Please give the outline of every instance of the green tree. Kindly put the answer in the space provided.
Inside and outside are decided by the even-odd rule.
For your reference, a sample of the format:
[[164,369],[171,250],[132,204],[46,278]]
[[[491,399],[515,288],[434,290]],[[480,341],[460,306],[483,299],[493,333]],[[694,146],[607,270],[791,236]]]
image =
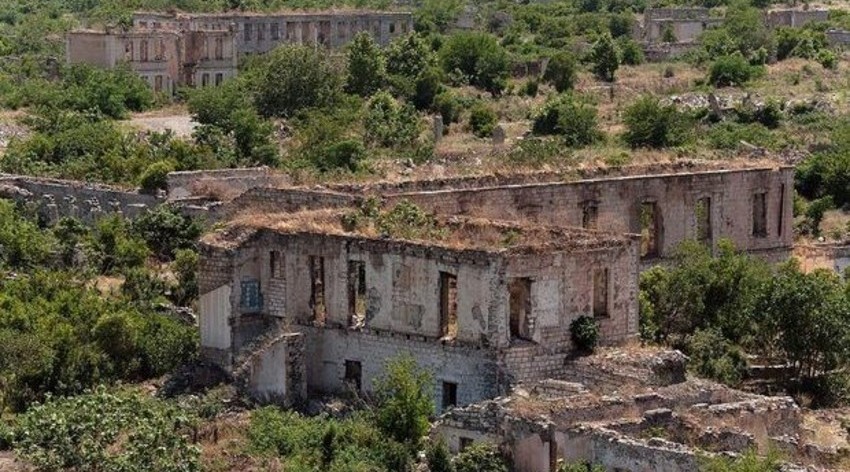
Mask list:
[[378,146],[391,147],[409,146],[415,141],[421,131],[421,122],[419,116],[411,105],[398,103],[388,92],[379,92],[372,97],[368,104],[364,124],[365,130],[364,139],[367,143]]
[[455,459],[455,468],[456,472],[507,472],[510,470],[507,461],[504,459],[496,446],[488,443],[477,443],[463,450]]
[[408,354],[394,358],[387,362],[384,373],[375,383],[375,391],[379,404],[376,418],[378,427],[389,436],[402,443],[417,443],[426,434],[429,427],[429,416],[433,414],[434,408],[432,397],[433,383],[431,374],[417,366],[415,359]]
[[563,94],[546,101],[542,109],[535,114],[532,127],[533,133],[541,135],[554,134],[563,136],[566,144],[571,147],[578,147],[588,145],[600,139],[601,135],[597,122],[597,111],[595,107],[586,101],[569,94]]
[[187,306],[197,299],[198,293],[198,282],[197,275],[199,263],[199,256],[197,252],[191,249],[180,249],[175,252],[174,261],[172,265],[172,269],[176,277],[176,286],[172,288],[171,295],[172,301],[179,306]]
[[662,105],[657,98],[648,95],[640,98],[626,108],[623,118],[626,129],[623,137],[628,145],[633,148],[645,147],[658,148],[679,145],[686,140],[690,124],[688,118],[683,114],[677,111],[673,105]]
[[326,106],[335,102],[341,92],[342,82],[341,74],[331,62],[329,56],[319,49],[307,46],[283,45],[264,56],[264,61],[258,68],[253,79],[253,85],[256,91],[256,105],[261,115],[288,117],[305,108]]
[[498,117],[495,112],[490,107],[483,103],[478,103],[470,109],[470,117],[469,121],[470,127],[474,135],[480,138],[490,137],[498,122]]
[[609,33],[602,33],[593,46],[590,55],[590,60],[592,64],[592,69],[595,75],[601,80],[612,83],[615,79],[615,73],[619,66],[619,62],[618,53],[613,39]]
[[447,39],[440,51],[440,57],[443,68],[447,74],[461,74],[470,84],[483,89],[495,96],[499,96],[506,85],[508,66],[508,58],[506,50],[500,45],[495,36],[482,32],[463,32],[451,36]]
[[183,215],[176,209],[166,205],[160,205],[141,214],[130,224],[135,235],[142,238],[155,255],[162,260],[169,260],[173,259],[177,250],[194,248],[196,239],[201,235],[202,229],[200,223],[195,219]]
[[414,79],[422,74],[432,67],[436,65],[436,57],[429,44],[422,35],[412,32],[407,35],[396,39],[391,42],[385,51],[386,61],[386,69],[389,74],[403,76],[410,79]]
[[20,216],[16,210],[14,203],[8,200],[0,200],[0,262],[8,267],[19,269],[33,268],[46,262],[54,247],[55,243],[51,235],[40,230],[35,223]]
[[415,29],[421,33],[445,33],[462,12],[466,2],[465,0],[424,0],[420,6],[415,9],[414,15]]
[[733,55],[722,56],[718,58],[711,64],[709,74],[709,82],[718,87],[741,85],[746,83],[758,73],[758,69],[750,64],[744,57],[739,54],[731,54]]
[[380,89],[385,81],[386,71],[385,59],[381,50],[369,32],[362,31],[355,35],[348,47],[347,55],[348,71],[346,86],[347,92],[365,97],[371,96],[375,92]]
[[832,271],[818,270],[810,274],[803,273],[795,260],[782,265],[776,276],[765,286],[756,303],[756,311],[767,320],[764,332],[764,338],[766,345],[775,347],[795,368],[796,374],[810,377],[834,369],[843,363],[850,347],[850,312],[841,281]]
[[574,55],[567,51],[561,51],[551,57],[545,71],[544,79],[555,87],[558,92],[562,92],[573,89],[577,78],[577,65]]

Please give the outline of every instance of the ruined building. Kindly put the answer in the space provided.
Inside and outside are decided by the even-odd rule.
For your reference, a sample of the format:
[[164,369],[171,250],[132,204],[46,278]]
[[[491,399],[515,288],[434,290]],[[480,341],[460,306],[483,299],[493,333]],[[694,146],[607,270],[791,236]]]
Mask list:
[[83,30],[69,33],[66,40],[66,56],[68,64],[84,63],[106,68],[111,68],[123,63],[135,71],[157,92],[172,95],[178,86],[200,86],[217,85],[237,74],[237,58],[233,32],[228,30],[218,31],[195,31],[137,30],[125,31],[110,29],[104,31]]
[[[731,239],[738,247],[775,261],[787,257],[792,247],[791,208],[793,169],[764,167],[728,169],[687,167],[662,172],[596,176],[569,181],[549,174],[490,177],[316,189],[253,187],[218,209],[218,217],[231,223],[203,241],[200,271],[201,341],[205,357],[238,374],[258,397],[292,402],[302,392],[337,392],[353,386],[368,392],[387,359],[409,351],[436,375],[436,405],[464,405],[502,394],[518,383],[566,376],[565,360],[573,354],[568,325],[582,314],[598,319],[602,343],[616,343],[637,335],[638,271],[671,254],[684,239],[697,239],[711,245],[723,238]],[[437,215],[438,231],[402,236],[350,227],[364,198],[378,197],[385,212],[406,201]]]
[[315,13],[296,12],[272,15],[250,14],[182,14],[136,13],[133,17],[133,27],[128,30],[109,28],[103,31],[81,30],[69,32],[66,39],[66,58],[68,63],[85,63],[108,68],[124,63],[146,80],[155,91],[172,95],[178,86],[203,86],[218,85],[225,80],[236,75],[238,57],[245,54],[264,53],[281,44],[302,44],[336,49],[345,45],[360,31],[370,32],[379,44],[386,45],[393,39],[412,31],[412,15],[408,13],[380,12],[334,12]]
[[190,14],[135,13],[133,17],[133,29],[153,31],[234,31],[237,55],[268,52],[281,44],[297,44],[338,49],[346,45],[360,31],[369,32],[377,43],[384,46],[394,39],[413,31],[412,13],[406,12],[364,11],[341,11],[291,12],[275,14],[244,13]]

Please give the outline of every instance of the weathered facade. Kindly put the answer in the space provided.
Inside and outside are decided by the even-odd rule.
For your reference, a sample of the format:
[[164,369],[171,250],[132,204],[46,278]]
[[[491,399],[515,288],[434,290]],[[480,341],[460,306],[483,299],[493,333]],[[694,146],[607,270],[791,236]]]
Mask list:
[[281,44],[298,44],[337,49],[347,44],[358,32],[365,31],[370,33],[378,44],[387,45],[393,39],[413,31],[412,13],[405,12],[358,11],[324,11],[320,12],[291,12],[276,14],[230,13],[214,14],[186,14],[136,13],[133,18],[134,28],[155,31],[234,31],[237,54],[265,53]]
[[[565,181],[563,176],[546,174],[510,175],[323,188],[264,187],[276,179],[265,171],[204,174],[207,184],[226,183],[243,192],[226,204],[215,206],[214,216],[241,229],[211,237],[203,247],[200,272],[202,346],[207,357],[232,370],[243,370],[241,358],[254,349],[254,340],[285,331],[304,335],[305,384],[310,391],[334,393],[352,384],[367,392],[387,361],[401,352],[412,352],[420,364],[432,370],[437,378],[436,405],[462,405],[497,396],[517,383],[569,377],[566,361],[572,354],[569,324],[583,314],[597,319],[604,343],[616,343],[637,335],[637,283],[639,271],[673,255],[679,243],[694,238],[712,247],[722,239],[731,240],[737,247],[770,260],[786,259],[792,248],[792,167],[758,167],[735,169],[667,168],[667,172],[599,175]],[[460,241],[433,240],[409,241],[342,230],[340,215],[355,210],[369,197],[387,210],[407,201],[436,216]],[[184,174],[171,184],[194,199]],[[318,225],[311,218],[330,214],[338,215]]]
[[70,64],[83,63],[110,69],[124,63],[139,74],[155,91],[169,95],[173,94],[178,86],[202,86],[217,85],[236,75],[237,63],[233,33],[229,31],[205,31],[135,30],[125,31],[111,29],[104,31],[74,31],[69,33],[66,39],[66,60]]
[[469,234],[469,246],[462,249],[407,241],[305,231],[254,230],[234,243],[226,236],[224,246],[209,241],[203,246],[200,272],[201,340],[205,355],[229,369],[237,369],[242,351],[256,339],[282,328],[305,335],[306,386],[313,392],[338,392],[351,385],[368,392],[389,359],[407,351],[435,374],[438,388],[434,395],[438,405],[466,404],[495,396],[516,382],[558,376],[572,348],[568,325],[582,314],[598,319],[603,342],[619,342],[637,334],[637,236],[617,236],[591,231],[554,229],[534,232],[534,238],[549,236],[536,245],[516,244],[497,249],[480,242],[483,232],[513,235],[527,230],[519,227],[455,221],[453,232]]

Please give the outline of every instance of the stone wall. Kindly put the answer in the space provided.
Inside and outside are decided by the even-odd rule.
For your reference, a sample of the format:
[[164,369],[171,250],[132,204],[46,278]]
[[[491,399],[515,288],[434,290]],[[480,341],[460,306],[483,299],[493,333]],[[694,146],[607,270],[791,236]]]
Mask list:
[[[596,206],[598,227],[613,232],[640,233],[642,228],[641,212],[642,204],[654,204],[657,212],[658,256],[669,256],[681,241],[697,237],[697,203],[709,199],[709,228],[711,241],[728,238],[740,249],[756,252],[784,248],[790,250],[793,243],[792,214],[793,168],[786,167],[779,169],[754,169],[634,176],[565,182],[516,185],[470,189],[399,193],[385,196],[389,204],[406,199],[438,214],[453,215],[466,215],[514,221],[527,221],[545,224],[581,227],[586,205]],[[755,194],[763,195],[764,233],[754,234]]]
[[842,47],[850,45],[850,31],[844,30],[835,29],[831,29],[825,32],[827,39],[828,43],[833,47]]
[[228,202],[222,205],[209,209],[209,219],[219,219],[238,214],[243,211],[278,213],[321,209],[346,207],[354,205],[358,200],[354,195],[324,190],[316,190],[297,188],[286,188],[282,189],[274,188],[254,187]]
[[820,243],[818,244],[799,244],[795,245],[793,255],[800,261],[802,270],[809,272],[818,269],[834,270],[839,275],[844,276],[850,264],[850,243]]
[[768,25],[775,28],[780,26],[791,27],[802,27],[811,22],[824,22],[828,20],[829,10],[806,10],[784,9],[776,9],[768,12],[766,17]]
[[256,348],[242,363],[235,374],[238,383],[250,396],[255,401],[261,403],[273,403],[288,407],[300,402],[306,399],[305,342],[304,336],[300,333],[283,333],[272,337],[266,342]]
[[203,197],[223,199],[235,197],[255,187],[269,187],[288,184],[289,180],[286,175],[267,167],[256,167],[250,168],[170,172],[167,176],[167,187],[169,200],[179,200],[196,197]]
[[164,200],[153,196],[131,191],[126,191],[100,184],[91,184],[83,182],[9,175],[0,175],[0,198],[7,198],[33,210],[46,222],[54,222],[63,217],[74,217],[90,224],[102,216],[109,214],[120,214],[129,218],[134,218],[146,210],[161,204]]

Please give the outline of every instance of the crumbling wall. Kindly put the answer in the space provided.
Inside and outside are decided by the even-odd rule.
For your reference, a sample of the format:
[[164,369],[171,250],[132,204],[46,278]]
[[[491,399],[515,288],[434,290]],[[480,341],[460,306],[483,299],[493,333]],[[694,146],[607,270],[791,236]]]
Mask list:
[[261,346],[246,359],[237,376],[241,378],[247,391],[254,401],[262,403],[273,403],[288,407],[306,398],[306,373],[304,354],[305,349],[304,336],[300,333],[282,333]]
[[125,191],[99,184],[91,184],[84,182],[42,178],[4,175],[0,177],[0,198],[10,199],[37,212],[42,219],[48,222],[54,222],[63,217],[74,217],[90,224],[102,216],[108,214],[119,214],[128,218],[134,218],[146,210],[161,204],[164,200],[152,196],[130,191]]
[[766,17],[768,25],[773,28],[782,26],[791,27],[802,27],[811,22],[824,22],[828,20],[829,10],[809,10],[787,9],[776,9],[768,12]]
[[841,29],[830,29],[825,32],[827,40],[830,46],[835,47],[842,47],[846,46],[850,44],[850,31],[845,30]]
[[802,270],[809,272],[819,269],[833,270],[839,275],[843,276],[850,265],[850,244],[846,243],[825,243],[821,244],[799,244],[795,245],[793,254],[800,262]]
[[208,216],[213,219],[223,218],[237,214],[244,211],[267,212],[271,213],[292,212],[317,209],[346,207],[354,204],[357,200],[357,196],[332,191],[291,188],[282,189],[254,187],[236,197],[231,201],[213,209]]
[[283,174],[268,167],[255,167],[249,168],[169,172],[167,178],[168,200],[179,200],[194,197],[234,197],[256,187],[269,187],[288,184],[290,180]]
[[[643,203],[655,203],[658,213],[658,256],[669,256],[682,240],[697,237],[698,202],[710,198],[710,237],[713,242],[728,237],[738,248],[750,251],[765,251],[775,249],[790,249],[793,243],[792,216],[793,168],[776,169],[757,169],[633,176],[566,182],[393,194],[386,197],[389,204],[406,199],[439,214],[452,215],[471,215],[489,218],[535,222],[545,224],[580,227],[583,221],[583,209],[590,204],[596,206],[598,227],[613,232],[640,233],[642,229],[641,209]],[[755,194],[764,194],[763,217],[763,231],[755,231]]]
[[373,391],[375,379],[384,374],[387,361],[404,354],[411,354],[419,366],[433,373],[435,384],[434,398],[438,411],[442,411],[443,399],[443,381],[456,384],[456,401],[459,406],[495,397],[502,392],[500,370],[493,350],[441,342],[421,337],[366,329],[360,330],[351,330],[300,325],[297,329],[305,334],[308,388],[315,392],[338,392],[346,390],[345,375],[346,361],[358,362],[362,372],[361,389],[366,392]]

